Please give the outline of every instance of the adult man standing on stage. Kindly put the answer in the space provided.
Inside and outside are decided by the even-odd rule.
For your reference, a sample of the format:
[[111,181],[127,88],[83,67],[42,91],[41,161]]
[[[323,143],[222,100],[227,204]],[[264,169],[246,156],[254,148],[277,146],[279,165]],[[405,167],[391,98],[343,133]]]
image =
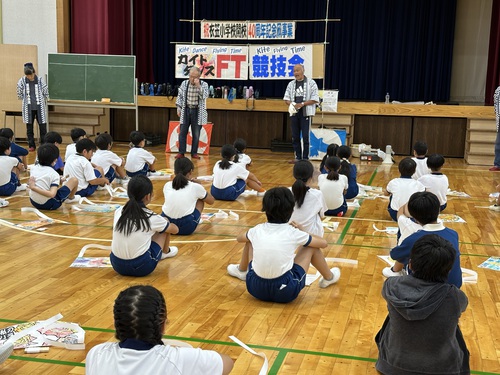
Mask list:
[[179,151],[175,158],[183,158],[186,151],[187,134],[190,126],[192,135],[191,152],[192,159],[201,159],[197,153],[198,151],[199,138],[202,125],[207,123],[207,119],[206,100],[209,95],[208,83],[200,80],[201,73],[200,69],[196,67],[192,67],[189,71],[189,76],[188,80],[183,81],[179,88],[176,103],[177,109],[177,113],[180,118]]
[[[309,136],[311,121],[311,117],[315,115],[316,111],[316,105],[319,104],[318,87],[314,80],[307,78],[304,74],[304,67],[301,63],[294,66],[294,74],[295,80],[292,80],[288,85],[283,99],[288,106],[292,105],[293,109],[290,110],[291,118],[292,142],[295,154],[295,159],[289,162],[294,163],[300,160],[308,160],[309,156]],[[303,150],[301,146],[301,132],[303,141]]]

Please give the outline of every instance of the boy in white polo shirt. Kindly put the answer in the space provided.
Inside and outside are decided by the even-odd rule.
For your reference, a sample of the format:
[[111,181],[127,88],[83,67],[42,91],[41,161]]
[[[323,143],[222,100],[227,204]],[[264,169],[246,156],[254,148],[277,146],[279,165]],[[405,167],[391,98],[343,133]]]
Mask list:
[[93,155],[91,160],[93,164],[99,166],[103,169],[104,175],[109,181],[110,183],[113,182],[116,176],[120,183],[127,179],[126,173],[124,167],[125,163],[124,159],[120,157],[115,153],[111,151],[113,141],[111,135],[107,133],[103,133],[96,136],[95,142],[97,149]]
[[134,147],[131,148],[127,156],[125,166],[126,174],[130,177],[137,175],[155,175],[155,165],[156,159],[153,154],[144,149],[145,143],[145,137],[142,132],[134,131],[130,135],[130,140]]
[[441,173],[441,169],[445,162],[444,156],[437,154],[431,154],[427,159],[427,165],[430,169],[432,173],[421,176],[418,180],[420,182],[424,185],[427,191],[431,192],[437,196],[440,202],[440,211],[442,211],[446,208],[447,204],[447,196],[446,196],[449,186],[449,182],[447,176]]
[[423,184],[416,180],[412,179],[412,175],[415,173],[416,167],[416,162],[409,157],[408,157],[401,160],[398,167],[401,176],[390,181],[386,188],[385,194],[390,196],[390,201],[388,207],[389,214],[393,220],[397,222],[397,213],[400,207],[406,204],[413,193],[425,191],[425,188]]
[[78,186],[78,180],[74,177],[67,179],[62,187],[59,187],[61,176],[54,170],[53,166],[56,162],[59,156],[59,150],[56,145],[49,143],[43,143],[37,150],[37,163],[31,168],[30,173],[29,185],[30,189],[29,194],[31,203],[35,208],[45,210],[54,210],[59,208],[63,202],[69,203],[78,202],[81,197],[75,194]]
[[[16,158],[9,156],[11,151],[11,143],[9,139],[4,137],[0,137],[0,196],[11,196],[14,192],[26,190],[27,186],[26,184],[20,184],[19,179],[19,173],[25,170],[24,164],[22,163]],[[7,206],[3,202],[2,206]]]
[[64,170],[64,175],[67,177],[76,177],[78,180],[78,189],[76,194],[85,197],[92,195],[97,189],[99,185],[103,186],[109,183],[108,178],[102,177],[104,174],[102,168],[97,166],[93,166],[90,161],[96,148],[94,142],[87,138],[83,138],[76,143],[76,154],[70,156],[66,162]]

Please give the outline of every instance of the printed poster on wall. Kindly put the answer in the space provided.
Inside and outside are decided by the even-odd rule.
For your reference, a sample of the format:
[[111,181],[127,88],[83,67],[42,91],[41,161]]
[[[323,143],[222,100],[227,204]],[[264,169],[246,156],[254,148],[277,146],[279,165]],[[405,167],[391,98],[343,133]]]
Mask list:
[[175,78],[187,78],[189,74],[189,69],[194,66],[199,67],[202,73],[200,78],[204,79],[215,79],[244,80],[248,79],[248,46],[217,46],[195,45],[176,45]]
[[274,44],[272,45],[251,45],[249,53],[250,70],[249,79],[253,80],[260,79],[284,79],[289,80],[294,78],[293,71],[294,64],[303,64],[305,69],[305,75],[312,78],[313,62],[313,44],[302,44],[286,45]]
[[322,94],[322,102],[321,107],[323,112],[337,112],[338,102],[338,90],[324,90]]

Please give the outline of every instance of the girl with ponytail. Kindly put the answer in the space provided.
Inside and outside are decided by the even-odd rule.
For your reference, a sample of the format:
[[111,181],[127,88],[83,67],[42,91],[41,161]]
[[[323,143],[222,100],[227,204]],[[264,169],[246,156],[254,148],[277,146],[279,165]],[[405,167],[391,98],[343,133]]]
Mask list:
[[345,199],[351,199],[356,197],[359,193],[359,188],[357,184],[357,168],[355,164],[350,163],[351,154],[351,150],[349,146],[344,145],[339,147],[337,151],[337,155],[341,161],[341,167],[339,173],[344,175],[347,177],[349,186],[345,195]]
[[347,211],[347,204],[344,196],[348,188],[348,180],[346,176],[339,174],[341,163],[339,157],[328,157],[325,163],[325,168],[328,174],[322,174],[318,176],[318,185],[321,192],[323,193],[328,209],[325,213],[326,216],[336,216],[343,217]]
[[90,350],[86,359],[86,374],[90,375],[107,374],[189,374],[229,374],[233,366],[233,360],[228,356],[209,350],[173,346],[163,343],[162,338],[167,320],[167,312],[165,299],[160,291],[152,286],[146,285],[135,285],[121,291],[115,301],[113,311],[117,342],[110,342],[97,345]]
[[124,276],[145,276],[154,271],[159,260],[175,256],[178,251],[177,247],[169,247],[170,239],[170,234],[175,234],[179,231],[176,225],[145,207],[152,201],[153,186],[150,179],[142,175],[136,175],[131,178],[128,184],[127,189],[129,200],[124,206],[117,209],[114,214],[112,249],[110,256],[111,263],[115,271]]
[[239,164],[234,162],[237,152],[233,145],[227,144],[221,148],[222,160],[218,161],[214,166],[213,171],[213,183],[211,187],[211,193],[215,199],[221,200],[232,201],[236,200],[244,191],[246,186],[257,191],[258,195],[263,195],[266,191],[262,188],[262,184],[255,175],[247,170]]
[[162,216],[166,217],[170,223],[175,224],[179,229],[178,235],[188,235],[193,233],[199,224],[202,211],[205,203],[213,204],[214,200],[213,196],[205,190],[203,186],[195,182],[192,176],[194,166],[191,160],[187,158],[177,158],[174,164],[174,172],[175,176],[173,180],[166,183],[163,190],[165,201],[162,207]]
[[291,221],[301,225],[307,233],[313,234],[322,237],[324,232],[321,220],[325,217],[324,213],[327,209],[325,200],[321,191],[310,187],[313,178],[314,168],[311,162],[307,160],[300,160],[293,166],[293,174],[295,181],[292,187],[292,191],[295,201],[295,206]]

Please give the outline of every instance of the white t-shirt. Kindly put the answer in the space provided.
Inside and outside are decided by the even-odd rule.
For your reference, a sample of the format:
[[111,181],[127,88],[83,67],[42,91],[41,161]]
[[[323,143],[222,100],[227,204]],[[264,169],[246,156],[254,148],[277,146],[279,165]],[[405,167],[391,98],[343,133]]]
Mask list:
[[112,245],[112,251],[114,255],[123,260],[128,260],[137,258],[145,253],[150,248],[152,240],[152,236],[156,233],[161,233],[165,231],[170,224],[167,219],[153,212],[146,208],[143,210],[153,215],[149,219],[151,229],[149,231],[139,230],[134,230],[127,236],[122,232],[118,232],[116,229],[116,225],[122,213],[123,207],[119,207],[114,214],[113,228]]
[[139,147],[134,147],[129,150],[126,160],[125,167],[126,171],[133,173],[143,169],[146,163],[150,164],[154,163],[155,159],[154,155],[143,148]]
[[311,235],[323,236],[324,232],[322,224],[322,219],[325,217],[324,212],[328,210],[324,197],[320,190],[316,189],[310,188],[306,194],[302,205],[299,209],[296,204],[290,220],[295,222],[301,225],[303,230]]
[[238,164],[240,164],[245,167],[250,164],[252,163],[251,159],[248,155],[243,153],[239,153],[238,156]]
[[293,227],[287,223],[283,224],[264,223],[251,228],[247,233],[247,238],[251,241],[253,252],[253,258],[252,262],[253,268],[257,275],[263,278],[269,279],[273,279],[281,276],[292,268],[294,261],[296,249],[300,246],[307,246],[311,241],[311,236],[307,233]]
[[414,174],[412,176],[413,179],[417,180],[424,175],[432,173],[430,172],[432,171],[428,168],[427,163],[427,157],[421,158],[414,157],[412,158],[416,163],[416,170]]
[[392,198],[390,207],[396,211],[402,206],[407,203],[411,195],[416,192],[421,192],[426,190],[423,184],[411,178],[396,178],[391,180],[387,186],[386,190],[392,194]]
[[449,188],[449,184],[447,176],[441,173],[437,174],[431,173],[433,174],[424,175],[417,180],[422,183],[425,187],[427,191],[431,192],[437,196],[441,205],[447,204],[447,198],[446,194]]
[[193,213],[198,199],[203,199],[207,196],[207,192],[202,185],[189,181],[187,185],[183,188],[178,190],[173,189],[172,185],[172,181],[168,181],[165,185],[163,190],[165,201],[162,207],[162,212],[166,215],[171,218],[177,219]]
[[98,150],[93,154],[91,161],[94,164],[103,168],[104,174],[106,174],[109,170],[112,165],[121,166],[122,162],[122,158],[121,158],[115,153],[109,150]]
[[11,157],[7,155],[0,155],[0,186],[2,186],[10,182],[12,169],[19,164],[19,160],[17,158]]
[[204,350],[197,348],[174,347],[169,345],[157,345],[149,350],[137,350],[125,348],[120,348],[118,343],[104,343],[93,347],[87,355],[86,360],[85,371],[87,375],[107,375],[111,374],[130,375],[138,375],[142,374],[153,375],[211,375],[222,374],[223,368],[222,358],[217,352],[209,350]]
[[65,161],[67,161],[69,157],[69,156],[73,155],[77,153],[76,148],[76,143],[71,143],[66,146],[65,157]]
[[88,181],[96,179],[95,171],[90,161],[84,156],[77,154],[72,154],[66,161],[64,171],[64,177],[76,177],[78,180],[78,186],[77,191],[84,189],[88,187],[89,183]]
[[404,215],[399,215],[398,220],[397,220],[400,233],[400,237],[398,241],[398,245],[400,245],[404,239],[405,239],[410,235],[422,229],[422,226],[403,214]]
[[318,176],[318,185],[320,190],[323,194],[326,204],[326,205],[329,210],[333,210],[339,208],[343,204],[344,200],[344,190],[348,190],[348,180],[346,176],[341,174],[339,176],[339,180],[330,180],[327,178],[327,174],[322,174]]
[[[43,166],[36,164],[30,169],[30,176],[35,178],[35,185],[39,188],[43,190],[48,191],[54,186],[59,187],[60,180],[60,176],[52,167],[48,166]],[[43,204],[47,202],[50,198],[34,191],[30,189],[29,194],[30,198],[35,202],[39,204]]]
[[224,189],[237,183],[237,179],[241,179],[246,180],[250,172],[243,166],[238,163],[230,161],[231,167],[228,169],[220,169],[219,165],[221,161],[219,161],[214,165],[213,172],[213,186],[219,189]]

